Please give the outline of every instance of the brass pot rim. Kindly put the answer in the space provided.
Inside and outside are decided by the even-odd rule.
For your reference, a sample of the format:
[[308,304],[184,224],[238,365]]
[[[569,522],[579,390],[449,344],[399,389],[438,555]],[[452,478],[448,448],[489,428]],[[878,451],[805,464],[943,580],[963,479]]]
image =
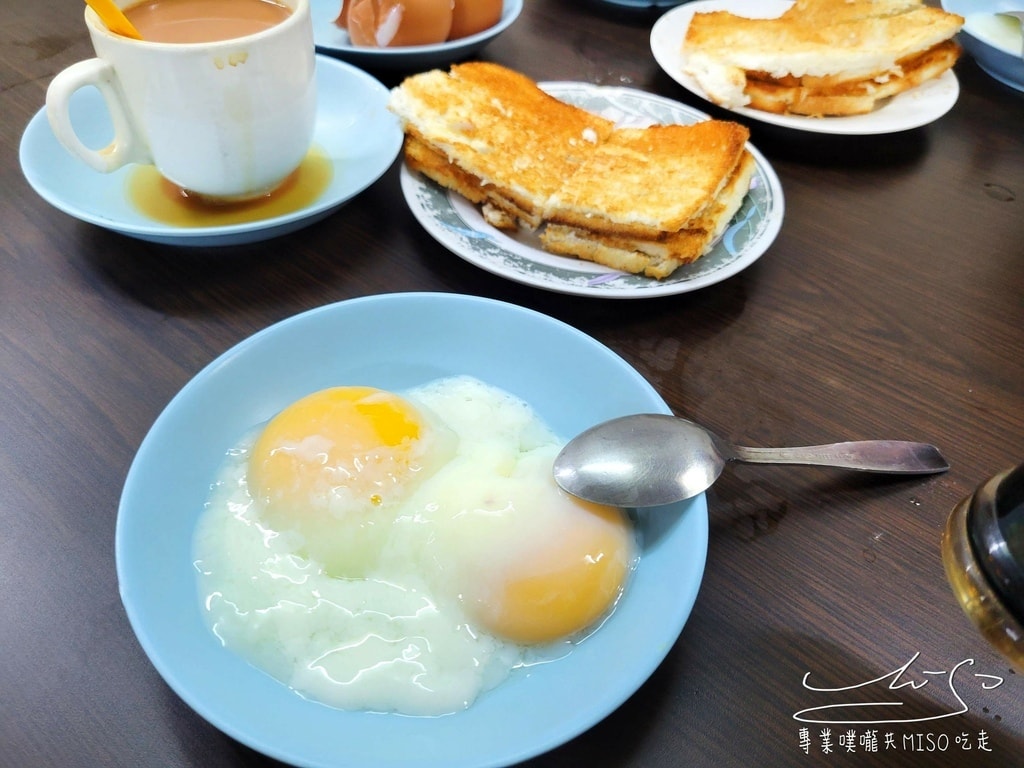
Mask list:
[[996,475],[980,486],[973,495],[967,513],[966,526],[973,551],[993,589],[1007,606],[1010,613],[1018,617],[1024,617],[1024,554],[1020,550],[1020,542],[1008,540],[1005,526],[1011,516],[1024,513],[1020,511],[1024,504],[1024,463]]
[[[968,529],[968,519],[974,495],[959,502],[949,516],[942,538],[942,556],[947,577],[963,610],[980,631],[986,640],[1018,667],[1024,670],[1024,625],[1012,615],[1008,607],[989,582],[972,546]],[[998,475],[988,482],[997,481],[1003,475]]]

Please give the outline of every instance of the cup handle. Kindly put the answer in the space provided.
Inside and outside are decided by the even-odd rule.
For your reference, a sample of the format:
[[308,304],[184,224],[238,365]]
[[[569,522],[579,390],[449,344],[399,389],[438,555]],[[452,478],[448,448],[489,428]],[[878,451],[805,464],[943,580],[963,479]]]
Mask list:
[[[69,152],[77,156],[98,172],[110,173],[131,162],[151,163],[149,152],[127,110],[121,87],[113,66],[98,57],[74,64],[58,74],[48,87],[46,98],[46,114],[52,130],[59,141]],[[75,92],[86,86],[95,86],[102,95],[113,124],[114,136],[109,145],[99,150],[92,149],[83,143],[72,125],[68,103]]]

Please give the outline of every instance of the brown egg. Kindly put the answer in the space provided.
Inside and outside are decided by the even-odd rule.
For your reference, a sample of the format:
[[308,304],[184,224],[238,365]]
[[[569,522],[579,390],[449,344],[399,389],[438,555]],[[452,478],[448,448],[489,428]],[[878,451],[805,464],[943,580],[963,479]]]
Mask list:
[[345,0],[351,5],[348,13],[347,24],[350,39],[355,46],[389,47],[436,44],[448,39],[453,19],[453,0]]
[[352,3],[352,0],[342,0],[342,4],[338,16],[333,22],[342,29],[346,29],[348,25],[348,18],[350,7]]
[[503,0],[454,0],[453,20],[448,39],[452,40],[472,35],[494,26],[500,20],[503,7]]

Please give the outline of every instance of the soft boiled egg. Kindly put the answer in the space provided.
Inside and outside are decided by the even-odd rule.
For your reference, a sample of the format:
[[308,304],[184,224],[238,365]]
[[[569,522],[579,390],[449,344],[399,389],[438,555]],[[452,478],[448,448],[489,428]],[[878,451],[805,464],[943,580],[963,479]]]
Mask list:
[[303,553],[321,562],[332,576],[356,577],[365,575],[388,532],[386,515],[414,489],[418,477],[432,472],[449,457],[454,437],[438,425],[431,425],[421,412],[399,396],[369,387],[335,387],[313,393],[287,407],[266,425],[251,449],[248,479],[250,493],[262,504],[264,521],[275,530],[291,529],[301,534],[305,542]]
[[393,47],[436,44],[469,36],[485,30],[497,24],[501,17],[503,0],[345,0],[336,23],[347,30],[353,46]]
[[335,387],[301,398],[240,443],[226,458],[195,535],[196,566],[208,624],[225,645],[305,696],[335,707],[438,716],[463,709],[518,667],[566,655],[612,611],[638,558],[634,532],[624,511],[582,502],[556,488],[550,469],[561,443],[525,401],[473,378],[457,377],[435,381],[399,395],[366,387]]

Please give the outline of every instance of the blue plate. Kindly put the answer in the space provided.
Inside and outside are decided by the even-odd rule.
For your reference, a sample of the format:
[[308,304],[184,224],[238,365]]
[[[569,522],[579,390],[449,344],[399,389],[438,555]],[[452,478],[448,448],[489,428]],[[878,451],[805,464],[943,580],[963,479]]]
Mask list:
[[334,23],[340,12],[341,0],[310,0],[315,42],[317,49],[323,53],[334,55],[358,66],[370,69],[384,69],[409,71],[447,66],[462,60],[479,51],[514,23],[523,10],[523,0],[504,0],[501,18],[496,25],[479,33],[459,39],[437,44],[388,48],[371,48],[352,45],[347,32]]
[[[135,166],[128,166],[108,175],[93,170],[62,147],[52,132],[43,108],[31,119],[23,135],[20,148],[20,162],[26,179],[39,195],[56,208],[76,218],[142,240],[175,245],[198,246],[234,245],[259,241],[290,233],[324,218],[377,180],[391,165],[400,151],[403,134],[396,117],[386,109],[389,92],[381,83],[355,67],[325,56],[317,56],[318,114],[312,142],[332,159],[335,171],[327,189],[309,205],[293,213],[244,224],[187,228],[157,222],[138,211],[126,197],[125,185]],[[101,146],[113,136],[109,115],[98,91],[90,87],[76,92],[70,107],[76,128],[87,145]]]
[[208,365],[171,401],[145,438],[128,473],[117,518],[115,549],[120,592],[129,620],[146,654],[173,690],[200,715],[228,735],[262,753],[296,766],[419,766],[423,768],[475,768],[511,765],[556,747],[588,729],[622,704],[652,673],[673,646],[692,609],[703,574],[708,538],[707,505],[703,496],[652,512],[637,512],[643,550],[633,579],[609,621],[565,659],[516,672],[464,712],[441,717],[416,717],[341,711],[307,700],[222,647],[204,623],[192,560],[192,537],[212,480],[226,452],[245,432],[308,392],[336,384],[359,383],[400,391],[446,375],[467,374],[507,390],[531,403],[556,431],[569,437],[600,421],[635,412],[668,412],[667,406],[647,381],[607,347],[560,321],[511,304],[455,294],[401,293],[360,298],[322,307],[288,319],[250,337]]

